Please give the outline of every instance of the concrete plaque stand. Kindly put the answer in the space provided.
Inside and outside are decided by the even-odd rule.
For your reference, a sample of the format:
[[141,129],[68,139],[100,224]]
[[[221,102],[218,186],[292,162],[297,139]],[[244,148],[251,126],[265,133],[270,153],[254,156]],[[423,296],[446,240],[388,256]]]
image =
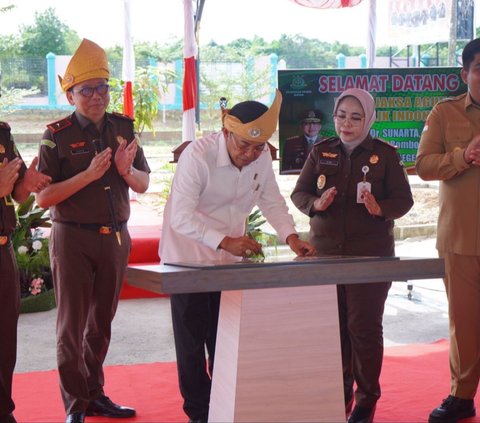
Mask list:
[[224,291],[222,295],[212,387],[209,422],[345,422],[345,417],[336,289],[335,285],[305,287],[265,289],[238,291]]

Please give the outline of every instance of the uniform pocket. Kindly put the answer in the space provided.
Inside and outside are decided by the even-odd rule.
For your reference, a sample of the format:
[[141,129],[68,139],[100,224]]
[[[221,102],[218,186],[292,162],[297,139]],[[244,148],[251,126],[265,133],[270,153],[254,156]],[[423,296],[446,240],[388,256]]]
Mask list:
[[446,147],[447,151],[453,151],[457,148],[465,148],[473,138],[473,133],[471,125],[467,121],[467,123],[461,125],[457,124],[453,124],[447,125],[445,136],[446,142]]

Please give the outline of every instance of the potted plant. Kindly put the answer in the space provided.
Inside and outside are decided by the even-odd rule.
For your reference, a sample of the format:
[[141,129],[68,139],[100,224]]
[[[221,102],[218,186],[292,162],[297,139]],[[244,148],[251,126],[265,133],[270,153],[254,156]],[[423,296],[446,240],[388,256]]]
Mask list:
[[21,312],[45,311],[55,307],[55,303],[48,248],[48,239],[41,228],[50,227],[51,225],[47,210],[38,207],[34,200],[34,196],[30,195],[26,201],[18,205],[16,211],[18,223],[16,228],[12,235],[12,242],[15,253],[20,275],[21,301]]

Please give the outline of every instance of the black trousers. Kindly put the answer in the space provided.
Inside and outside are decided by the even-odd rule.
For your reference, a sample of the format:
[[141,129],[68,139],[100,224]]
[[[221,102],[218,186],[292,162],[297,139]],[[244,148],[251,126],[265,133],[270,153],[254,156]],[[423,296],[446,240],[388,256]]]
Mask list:
[[[211,387],[211,377],[213,369],[220,300],[220,291],[211,293],[181,294],[173,294],[170,299],[171,303],[172,318],[176,353],[180,392],[184,400],[183,410],[191,420],[203,420],[207,422]],[[208,355],[207,360],[205,349]]]

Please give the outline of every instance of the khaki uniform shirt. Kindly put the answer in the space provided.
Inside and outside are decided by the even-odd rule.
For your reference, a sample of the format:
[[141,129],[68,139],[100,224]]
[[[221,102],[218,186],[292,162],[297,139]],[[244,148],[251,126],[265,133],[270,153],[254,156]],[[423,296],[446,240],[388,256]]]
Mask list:
[[[11,194],[0,198],[0,235],[8,235],[12,233],[16,226],[16,217],[14,205]],[[10,161],[17,157],[21,157],[15,146],[13,138],[10,131],[10,126],[6,123],[0,121],[0,167],[2,166],[1,162],[6,158]],[[25,164],[22,164],[18,181],[22,178],[26,170]]]
[[[52,177],[52,183],[63,181],[68,179],[88,168],[95,154],[93,139],[102,139],[104,146],[112,148],[112,165],[102,178],[93,182],[63,201],[50,208],[51,219],[55,222],[72,222],[86,224],[110,224],[112,220],[108,203],[108,199],[104,187],[107,185],[111,187],[117,223],[128,221],[130,212],[129,189],[128,185],[118,173],[113,162],[113,158],[118,147],[118,136],[125,138],[128,143],[134,141],[133,121],[126,116],[107,113],[101,133],[97,131],[94,124],[76,112],[62,120],[49,125],[43,136],[39,156],[39,171]],[[144,156],[143,149],[139,148],[133,163],[135,168],[149,173],[150,169]]]
[[428,117],[421,137],[416,164],[417,173],[423,180],[440,180],[438,229],[437,234],[437,248],[440,252],[480,256],[480,168],[466,163],[463,156],[464,151],[474,136],[480,134],[480,107],[473,104],[468,93],[453,98],[445,100],[437,104],[432,110]]
[[[413,200],[409,182],[395,147],[387,143],[368,136],[348,157],[338,137],[332,137],[316,144],[307,159],[291,196],[293,202],[299,210],[310,216],[310,240],[319,252],[324,254],[392,256],[394,252],[393,220],[406,214],[413,204]],[[371,183],[371,191],[382,209],[383,217],[371,216],[363,203],[357,203],[357,184],[363,181],[364,174],[361,170],[367,166],[366,181]],[[334,185],[338,191],[333,202],[326,210],[321,212],[313,211],[313,202]]]

